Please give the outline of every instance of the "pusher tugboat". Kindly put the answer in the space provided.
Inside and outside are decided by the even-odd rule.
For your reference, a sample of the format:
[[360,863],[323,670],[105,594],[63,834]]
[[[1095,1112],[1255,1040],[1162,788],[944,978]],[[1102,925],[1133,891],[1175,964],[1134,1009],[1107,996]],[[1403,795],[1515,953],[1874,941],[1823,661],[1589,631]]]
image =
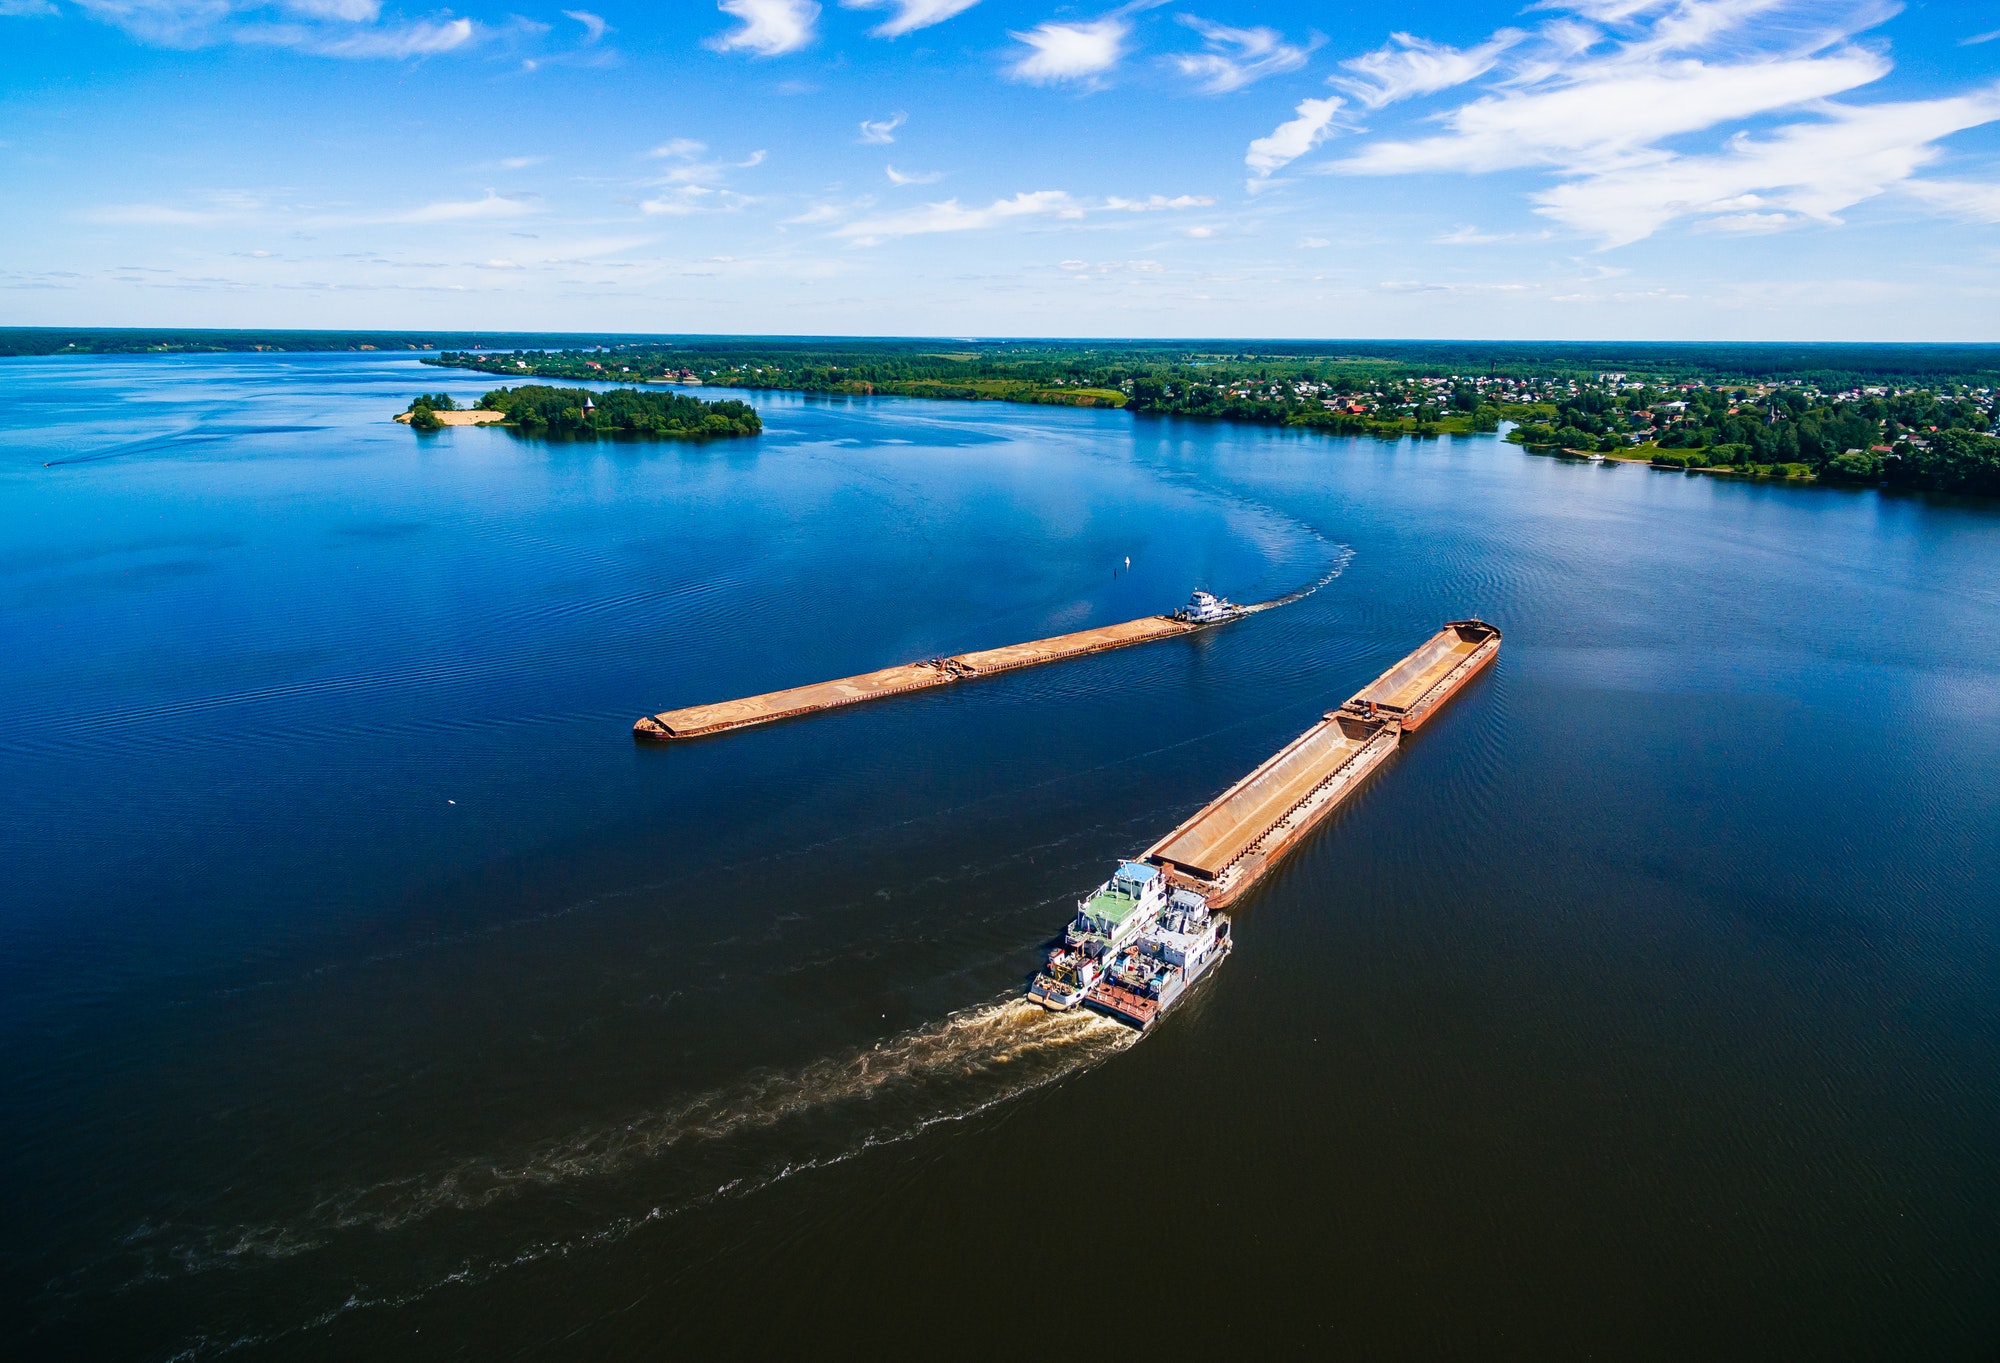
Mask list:
[[1173,890],[1166,908],[1157,919],[1111,959],[1083,999],[1086,1006],[1145,1032],[1209,969],[1231,951],[1230,919],[1210,912],[1206,899],[1187,889]]
[[1048,1008],[1059,1011],[1076,1006],[1102,977],[1107,962],[1153,924],[1168,903],[1167,879],[1158,867],[1125,861],[1108,881],[1079,903],[1077,915],[1065,932],[1063,942],[1050,951],[1047,964],[1030,987],[1028,997]]

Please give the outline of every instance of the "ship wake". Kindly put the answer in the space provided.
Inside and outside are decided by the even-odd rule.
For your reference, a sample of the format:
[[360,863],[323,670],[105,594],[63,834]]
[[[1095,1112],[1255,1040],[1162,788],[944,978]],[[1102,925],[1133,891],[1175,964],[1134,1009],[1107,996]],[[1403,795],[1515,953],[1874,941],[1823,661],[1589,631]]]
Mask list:
[[[207,1340],[188,1356],[206,1356],[315,1330],[353,1312],[409,1305],[442,1288],[467,1286],[531,1263],[614,1244],[647,1227],[918,1136],[934,1126],[967,1120],[1117,1054],[1137,1041],[1138,1033],[1086,1011],[1052,1013],[1011,994],[859,1050],[788,1069],[751,1074],[740,1081],[507,1154],[465,1159],[430,1172],[328,1191],[298,1215],[261,1225],[142,1227],[123,1242],[117,1264],[102,1264],[54,1292],[76,1310],[105,1286],[124,1293],[212,1271],[314,1275],[358,1251],[368,1256],[375,1290],[353,1294],[307,1322],[243,1333],[230,1346]],[[495,1255],[491,1220],[505,1203],[503,1243],[513,1247]],[[393,1256],[379,1253],[382,1233],[397,1235],[402,1247]],[[392,1261],[410,1272],[383,1271]]]
[[[442,1210],[472,1210],[516,1194],[634,1171],[707,1147],[774,1135],[796,1125],[807,1140],[773,1142],[774,1170],[909,1138],[938,1123],[962,1120],[1097,1062],[1130,1045],[1136,1034],[1091,1013],[1053,1013],[1011,995],[844,1056],[825,1058],[795,1070],[768,1072],[620,1122],[580,1132],[511,1159],[469,1159],[442,1172],[334,1195],[316,1205],[312,1219],[330,1228],[392,1230]],[[843,1137],[828,1148],[826,1128],[837,1128]]]

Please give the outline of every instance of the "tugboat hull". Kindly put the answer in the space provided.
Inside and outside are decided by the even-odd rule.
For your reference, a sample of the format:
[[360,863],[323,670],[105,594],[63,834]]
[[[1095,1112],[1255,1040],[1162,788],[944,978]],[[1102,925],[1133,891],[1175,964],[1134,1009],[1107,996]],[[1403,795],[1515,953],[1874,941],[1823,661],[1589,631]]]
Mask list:
[[1234,945],[1227,919],[1220,919],[1214,942],[1198,955],[1188,958],[1186,965],[1163,973],[1155,990],[1135,989],[1119,979],[1108,977],[1093,985],[1083,998],[1084,1006],[1142,1032],[1147,1031],[1191,990],[1197,982],[1228,955]]

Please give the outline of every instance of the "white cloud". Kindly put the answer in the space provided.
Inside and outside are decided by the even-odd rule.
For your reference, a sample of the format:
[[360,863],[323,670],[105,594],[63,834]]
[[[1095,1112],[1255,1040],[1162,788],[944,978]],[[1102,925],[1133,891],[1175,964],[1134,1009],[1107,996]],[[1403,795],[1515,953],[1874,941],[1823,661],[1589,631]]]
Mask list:
[[1339,95],[1324,98],[1303,100],[1296,106],[1294,118],[1280,125],[1270,134],[1250,142],[1244,162],[1259,178],[1265,178],[1318,146],[1327,136],[1334,117],[1345,102]]
[[683,216],[702,211],[716,195],[715,190],[699,185],[685,185],[672,188],[654,197],[642,201],[639,206],[642,213],[651,216],[660,215]]
[[599,41],[609,29],[609,25],[602,17],[588,11],[576,10],[564,10],[564,15],[584,26],[586,30],[585,42],[592,43]]
[[1907,191],[1919,199],[1949,214],[1987,223],[2000,223],[2000,184],[1957,181],[1931,181],[1913,180],[1905,186]]
[[517,217],[537,211],[531,196],[497,194],[489,189],[481,199],[466,201],[439,201],[404,213],[391,216],[382,221],[415,224],[499,219]]
[[1206,93],[1225,93],[1243,88],[1266,76],[1297,70],[1324,40],[1315,34],[1306,46],[1286,44],[1280,31],[1266,27],[1243,29],[1229,27],[1189,15],[1179,15],[1178,20],[1203,37],[1205,52],[1175,56],[1172,61],[1182,74],[1201,82],[1200,89]]
[[1065,191],[1020,192],[1010,198],[997,200],[983,208],[965,208],[956,198],[848,225],[837,234],[863,244],[871,244],[886,238],[983,229],[1011,219],[1042,217],[1079,220],[1085,216],[1085,209]]
[[312,49],[326,55],[339,57],[396,59],[444,53],[465,45],[474,38],[474,27],[470,19],[460,18],[441,23],[419,21],[396,28],[375,28],[312,45]]
[[893,133],[907,121],[907,115],[899,110],[886,120],[862,120],[859,125],[861,133],[860,142],[864,144],[879,145],[892,144],[895,140]]
[[885,166],[886,175],[892,184],[900,187],[904,186],[935,183],[943,178],[943,172],[904,173],[897,170],[893,165]]
[[1101,206],[1106,210],[1137,213],[1167,211],[1183,211],[1188,209],[1214,206],[1214,198],[1207,196],[1179,195],[1171,198],[1156,193],[1144,199],[1135,200],[1114,196],[1107,197]]
[[1078,259],[1067,259],[1058,263],[1058,267],[1073,276],[1104,275],[1125,272],[1144,274],[1163,274],[1165,267],[1161,262],[1145,259],[1122,261],[1104,261],[1093,263]]
[[677,215],[739,209],[754,201],[750,197],[719,187],[732,171],[756,167],[765,161],[767,153],[762,150],[752,151],[743,161],[725,164],[707,156],[709,150],[705,142],[678,136],[651,149],[648,158],[672,162],[647,186],[664,191],[641,202],[639,208],[647,215]]
[[2000,29],[1991,31],[1972,36],[1960,41],[1959,46],[1974,46],[2000,39]]
[[285,0],[282,8],[306,17],[343,20],[358,23],[372,22],[380,16],[380,0]]
[[1478,172],[1543,165],[1577,169],[1615,164],[1649,150],[1663,139],[1823,99],[1881,78],[1890,66],[1878,53],[1852,47],[1823,57],[1803,56],[1713,65],[1692,61],[1638,65],[1618,61],[1593,64],[1564,79],[1478,99],[1442,117],[1448,134],[1406,142],[1378,142],[1340,164],[1340,170],[1357,174],[1457,171]]
[[1114,67],[1123,57],[1132,26],[1120,12],[1095,21],[1072,23],[1045,22],[1026,32],[1011,32],[1011,36],[1032,50],[1017,61],[1009,73],[1016,79],[1037,83],[1090,80]]
[[821,7],[812,0],[718,0],[718,9],[740,21],[740,27],[711,38],[706,45],[719,52],[746,51],[756,56],[773,57],[797,51],[812,42]]
[[1152,195],[1140,200],[1112,196],[1098,201],[1080,200],[1064,191],[1047,190],[1017,194],[982,207],[965,207],[956,198],[853,223],[836,233],[858,245],[873,245],[890,238],[985,229],[1014,219],[1049,219],[1079,223],[1092,213],[1143,213],[1213,206],[1208,197]]
[[1332,244],[1328,238],[1315,236],[1303,236],[1296,241],[1295,246],[1300,249],[1316,249],[1328,247]]
[[972,7],[979,0],[840,0],[844,7],[856,9],[878,9],[889,8],[895,11],[888,20],[871,31],[871,36],[890,39],[944,22]]
[[[139,41],[175,48],[195,48],[223,43],[288,49],[324,56],[354,59],[406,59],[437,55],[473,44],[483,32],[469,19],[449,17],[448,10],[430,20],[380,24],[382,0],[75,0],[76,6],[92,19],[115,26]],[[0,0],[0,13],[53,13],[37,0]],[[248,20],[252,13],[267,14],[274,9],[283,17]]]
[[1520,283],[1492,282],[1440,282],[1387,280],[1378,284],[1378,290],[1389,293],[1462,293],[1469,294],[1518,293],[1531,291],[1531,286]]
[[730,190],[696,184],[684,184],[665,188],[662,193],[639,203],[640,212],[649,216],[686,216],[694,214],[740,210],[755,201],[750,197]]
[[[1836,99],[1889,74],[1887,50],[1856,38],[1896,11],[1878,0],[1855,0],[1844,8],[1815,0],[1568,0],[1567,13],[1530,38],[1506,34],[1511,63],[1492,90],[1435,117],[1439,134],[1377,141],[1322,169],[1353,176],[1542,169],[1558,182],[1531,195],[1538,212],[1609,247],[1637,241],[1678,220],[1692,219],[1717,232],[1766,232],[1814,222],[1835,223],[1846,208],[1899,187],[1925,199],[1913,176],[1940,155],[1939,140],[2000,118],[2000,89],[1896,104],[1856,105]],[[1424,85],[1416,64],[1400,69],[1389,58],[1452,52],[1398,34],[1398,47],[1373,55],[1371,103]],[[1712,130],[1717,151],[1690,148],[1685,139]],[[1924,200],[1944,207],[1948,192]]]
[[52,16],[59,13],[57,7],[49,0],[0,0],[0,17],[39,17]]
[[1677,218],[1707,218],[1722,228],[1769,230],[1806,221],[1838,223],[1840,211],[1911,181],[1918,170],[1941,155],[1938,139],[2000,118],[2000,87],[1971,96],[1862,107],[1829,106],[1823,121],[1787,125],[1766,138],[1734,137],[1720,156],[1665,156],[1591,174],[1534,195],[1541,213],[1614,246],[1642,239]]
[[151,226],[276,225],[330,229],[386,225],[415,225],[510,219],[540,212],[539,195],[530,193],[498,193],[489,189],[478,199],[436,201],[408,210],[368,213],[301,212],[298,207],[275,203],[251,194],[221,193],[210,195],[210,206],[204,209],[186,209],[154,204],[111,205],[88,213],[88,220],[102,223]]
[[1378,108],[1403,99],[1434,93],[1469,82],[1491,70],[1506,51],[1528,35],[1518,30],[1504,29],[1480,46],[1464,50],[1430,42],[1403,32],[1391,33],[1391,44],[1341,64],[1352,76],[1331,78],[1329,82],[1344,90],[1369,109]]
[[1743,235],[1761,235],[1783,231],[1796,224],[1798,219],[1788,213],[1752,213],[1728,214],[1704,220],[1696,226],[1699,231],[1732,233]]

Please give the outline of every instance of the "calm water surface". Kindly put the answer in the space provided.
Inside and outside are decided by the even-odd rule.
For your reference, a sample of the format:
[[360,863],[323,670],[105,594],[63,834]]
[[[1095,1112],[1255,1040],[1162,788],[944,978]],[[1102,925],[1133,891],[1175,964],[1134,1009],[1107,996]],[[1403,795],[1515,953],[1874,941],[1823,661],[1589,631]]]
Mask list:
[[[718,446],[537,444],[487,429],[418,438],[386,418],[441,374],[383,355],[0,361],[0,1343],[11,1357],[564,1358],[1093,1348],[1105,1304],[1126,1302],[1135,1339],[1371,1358],[1986,1358],[2000,1342],[2000,510],[1991,505],[1768,487],[1531,458],[1490,439],[1394,445],[1053,409],[759,397],[767,434]],[[1016,995],[1076,896],[1435,629],[1474,612],[1507,631],[1502,659],[1240,908],[1233,960],[1142,1043],[1109,1023],[1030,1012]],[[1165,610],[1201,584],[1248,601],[1319,585],[1299,602],[1210,634],[682,747],[635,748],[635,715]]]

